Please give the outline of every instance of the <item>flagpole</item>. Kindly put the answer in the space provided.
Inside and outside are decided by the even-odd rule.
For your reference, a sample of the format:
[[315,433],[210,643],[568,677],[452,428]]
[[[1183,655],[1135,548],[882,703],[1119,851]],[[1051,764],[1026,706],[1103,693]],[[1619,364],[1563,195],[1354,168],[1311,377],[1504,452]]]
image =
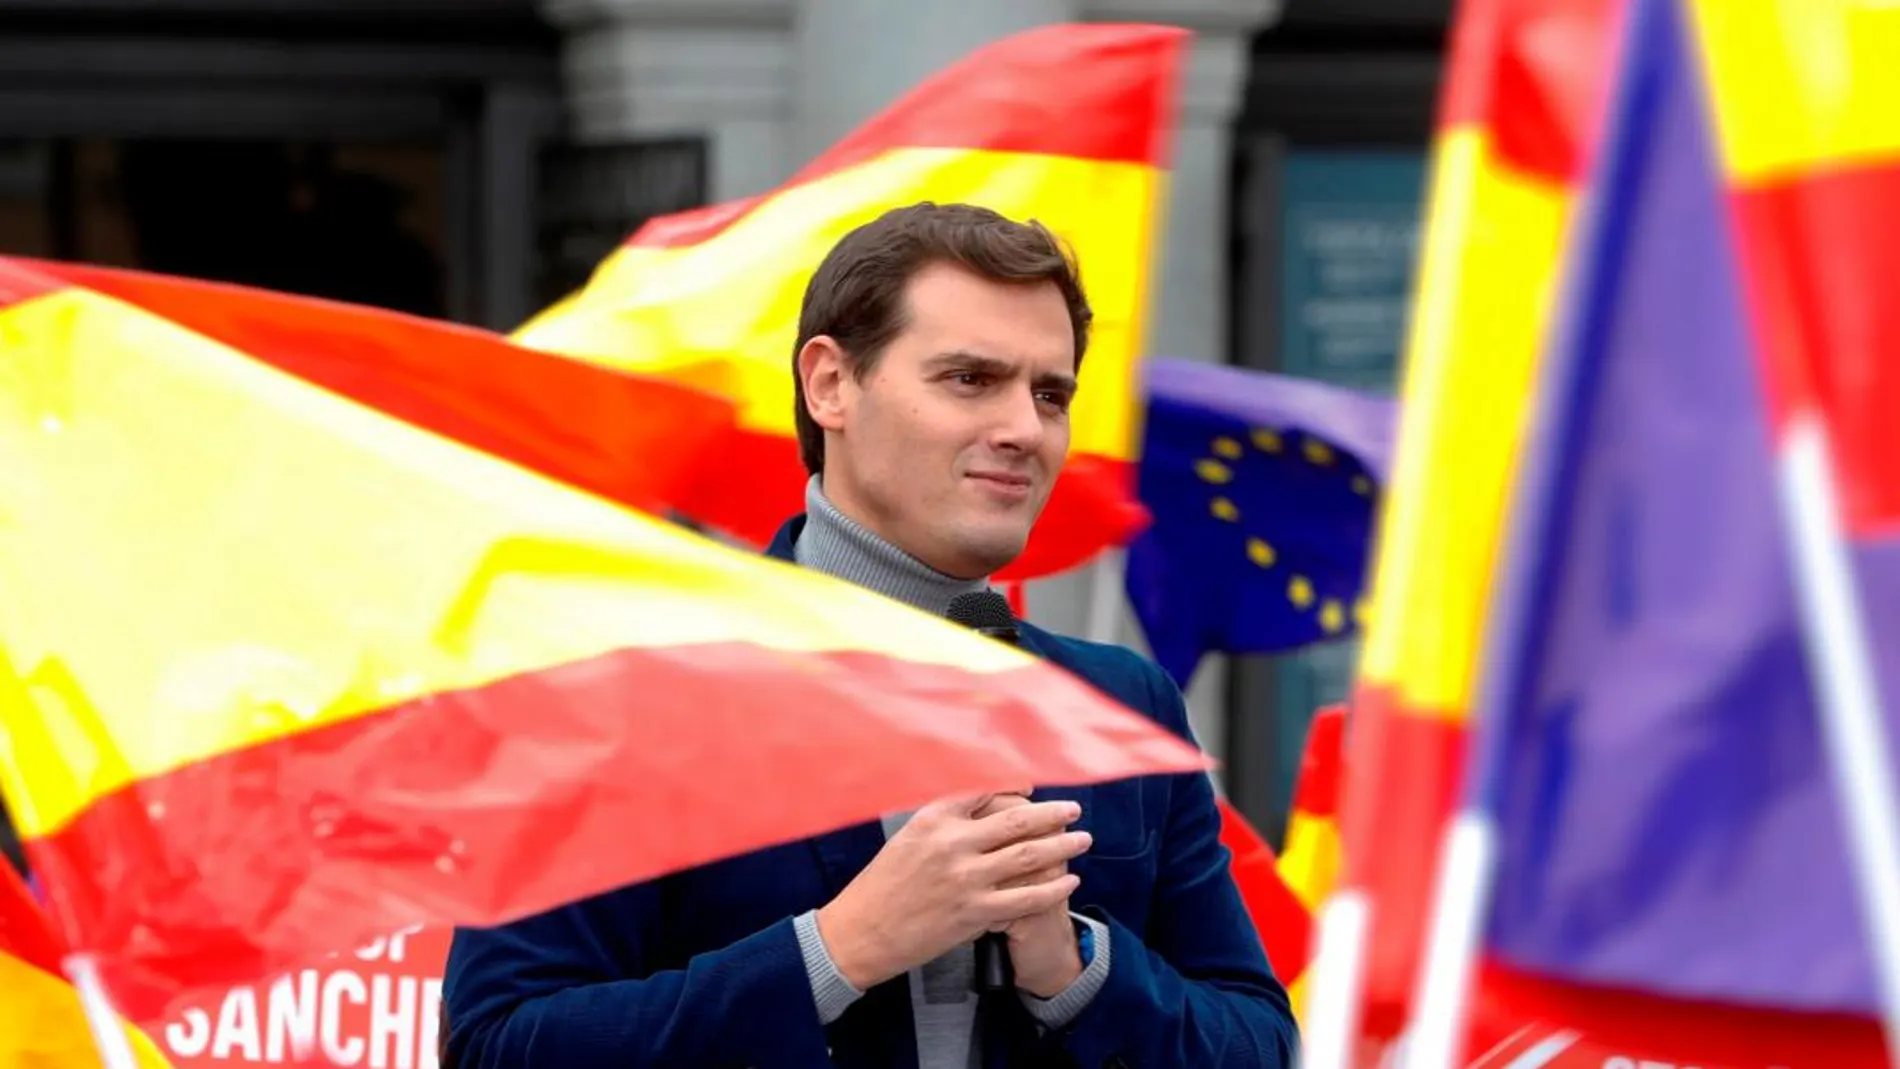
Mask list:
[[1869,633],[1848,543],[1841,527],[1838,499],[1825,426],[1817,414],[1806,409],[1788,421],[1777,466],[1781,511],[1793,558],[1794,574],[1810,671],[1818,690],[1821,734],[1850,841],[1850,852],[1875,963],[1890,1064],[1900,1065],[1900,792],[1896,788]]
[[1371,897],[1361,888],[1348,888],[1334,892],[1324,900],[1315,929],[1315,952],[1307,998],[1307,1019],[1303,1027],[1300,1069],[1346,1069],[1353,1064],[1352,1054],[1357,1044],[1362,1003],[1364,959],[1372,916]]
[[104,1069],[139,1069],[138,1062],[119,1016],[113,1005],[99,973],[96,959],[90,954],[79,953],[67,956],[62,962],[62,969],[77,991],[95,1044],[100,1054]]
[[1125,551],[1120,548],[1111,546],[1100,553],[1090,571],[1090,589],[1085,636],[1090,641],[1114,645],[1119,634],[1123,596],[1122,582]]

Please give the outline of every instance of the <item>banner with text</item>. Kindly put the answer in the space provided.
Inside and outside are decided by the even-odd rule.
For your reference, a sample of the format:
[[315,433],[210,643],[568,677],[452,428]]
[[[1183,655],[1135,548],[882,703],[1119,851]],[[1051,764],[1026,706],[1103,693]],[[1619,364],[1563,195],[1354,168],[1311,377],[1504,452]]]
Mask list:
[[177,1069],[244,1066],[331,1066],[373,1069],[437,1069],[442,974],[450,939],[450,928],[406,929],[263,985],[239,987],[180,1007],[163,1023],[146,1027]]

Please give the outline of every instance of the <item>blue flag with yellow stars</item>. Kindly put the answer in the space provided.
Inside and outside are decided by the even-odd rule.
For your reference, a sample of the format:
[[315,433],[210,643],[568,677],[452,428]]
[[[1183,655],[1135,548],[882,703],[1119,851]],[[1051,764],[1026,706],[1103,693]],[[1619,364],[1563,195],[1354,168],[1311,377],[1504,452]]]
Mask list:
[[1126,591],[1157,660],[1183,689],[1206,652],[1269,653],[1351,635],[1361,624],[1361,600],[1380,486],[1387,476],[1396,426],[1395,401],[1310,380],[1238,368],[1171,360],[1147,361],[1146,437],[1139,469],[1139,493],[1154,522],[1128,549]]

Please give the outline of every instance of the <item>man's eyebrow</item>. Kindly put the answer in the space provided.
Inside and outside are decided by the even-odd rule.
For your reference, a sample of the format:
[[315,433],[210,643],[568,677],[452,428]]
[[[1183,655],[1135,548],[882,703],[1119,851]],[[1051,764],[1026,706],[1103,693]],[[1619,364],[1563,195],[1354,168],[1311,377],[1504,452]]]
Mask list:
[[926,368],[933,371],[955,369],[999,375],[1008,373],[1010,369],[1009,363],[998,358],[963,350],[952,350],[937,354],[926,361]]
[[[928,359],[925,364],[927,371],[935,372],[953,369],[1002,377],[1014,371],[1014,365],[1002,359],[964,350],[953,350],[940,353]],[[1061,391],[1072,394],[1077,390],[1077,379],[1073,375],[1046,371],[1034,377],[1033,385],[1036,389]]]
[[1037,375],[1033,382],[1034,389],[1045,390],[1053,390],[1069,394],[1075,394],[1078,384],[1075,376],[1068,374],[1050,372]]

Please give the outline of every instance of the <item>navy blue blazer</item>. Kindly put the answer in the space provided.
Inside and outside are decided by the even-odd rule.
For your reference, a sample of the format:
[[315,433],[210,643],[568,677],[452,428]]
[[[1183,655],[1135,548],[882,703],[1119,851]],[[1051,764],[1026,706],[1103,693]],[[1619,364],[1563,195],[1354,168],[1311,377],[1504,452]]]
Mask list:
[[[872,859],[885,839],[876,821],[632,885],[501,927],[456,931],[444,980],[445,1065],[458,1069],[630,1069],[634,1067],[916,1069],[917,1055],[908,984],[903,976],[873,988],[830,1026],[820,1025],[791,918],[828,902]],[[1095,1069],[1277,1069],[1293,1065],[1297,1036],[1285,991],[1273,974],[1229,872],[1212,785],[1204,774],[1139,778],[1077,789],[1039,790],[1036,797],[1079,800],[1093,848],[1071,865],[1081,881],[1070,907],[1107,923],[1113,944],[1109,977],[1090,1005],[1067,1027],[1044,1034],[1014,998],[985,1009],[986,1069],[1070,1065]],[[1023,645],[1182,736],[1192,738],[1180,692],[1153,662],[1123,648],[1078,641],[1023,625]],[[789,561],[803,516],[783,527],[767,553]]]

